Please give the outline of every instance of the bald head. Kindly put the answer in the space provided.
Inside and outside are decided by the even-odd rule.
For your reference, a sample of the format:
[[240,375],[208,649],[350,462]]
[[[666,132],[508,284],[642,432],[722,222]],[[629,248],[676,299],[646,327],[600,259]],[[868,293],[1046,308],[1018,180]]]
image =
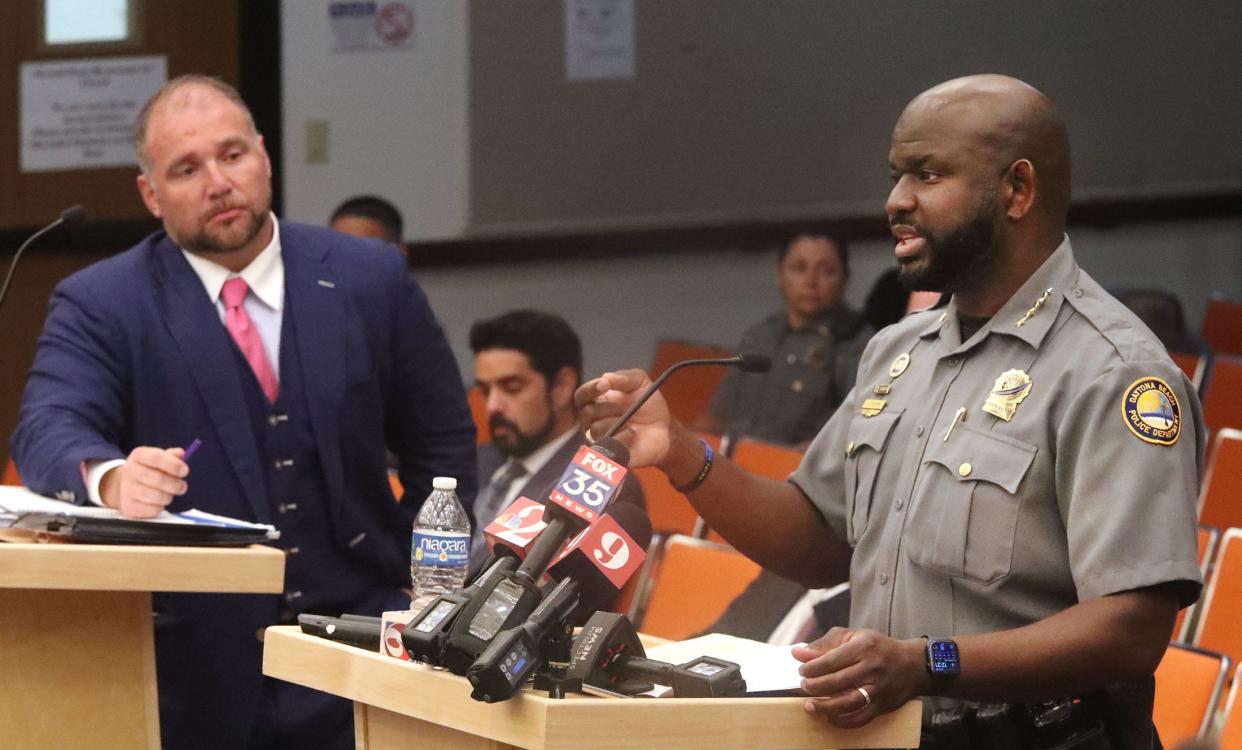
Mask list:
[[925,91],[910,102],[899,119],[893,135],[894,141],[925,137],[929,130],[937,136],[958,139],[964,148],[975,154],[980,168],[1001,175],[1018,160],[1028,160],[1035,169],[1037,192],[1033,209],[1062,231],[1070,201],[1070,151],[1066,127],[1052,102],[1035,88],[1017,79],[1001,75],[976,75],[949,80]]

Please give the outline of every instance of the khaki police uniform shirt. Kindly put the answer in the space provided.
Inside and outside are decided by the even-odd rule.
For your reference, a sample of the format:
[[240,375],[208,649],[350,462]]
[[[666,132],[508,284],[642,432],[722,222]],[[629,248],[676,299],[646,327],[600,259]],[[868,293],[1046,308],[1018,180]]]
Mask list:
[[960,342],[956,306],[913,314],[875,336],[864,354],[855,388],[813,443],[792,478],[822,512],[835,533],[853,547],[851,624],[904,638],[987,632],[1029,624],[1086,599],[1169,581],[1180,581],[1183,606],[1196,598],[1202,582],[1196,559],[1196,502],[1204,439],[1200,404],[1187,378],[1173,365],[1151,332],[1076,265],[1067,239],[1002,309],[966,342]]

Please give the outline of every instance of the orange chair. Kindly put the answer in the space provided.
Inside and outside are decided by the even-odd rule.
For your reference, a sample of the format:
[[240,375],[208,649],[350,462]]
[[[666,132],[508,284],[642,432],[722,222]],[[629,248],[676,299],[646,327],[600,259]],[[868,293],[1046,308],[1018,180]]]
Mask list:
[[[1208,579],[1209,564],[1216,548],[1220,533],[1218,529],[1200,525],[1197,530],[1197,546],[1198,564],[1205,581]],[[1179,610],[1173,631],[1175,643],[1189,643],[1193,628],[1197,607],[1197,603]]]
[[1242,430],[1226,428],[1218,431],[1214,436],[1199,500],[1199,524],[1224,529],[1232,527],[1242,527]]
[[388,477],[390,488],[396,501],[400,502],[404,494],[404,488],[396,471],[389,470]]
[[1170,352],[1169,356],[1173,361],[1187,376],[1196,390],[1200,390],[1206,370],[1206,357],[1180,352]]
[[650,577],[650,594],[645,611],[638,624],[643,632],[674,640],[683,640],[704,630],[714,622],[728,606],[759,574],[760,566],[730,547],[681,535],[674,535],[668,539],[652,576],[644,570],[644,577]]
[[1217,356],[1214,360],[1209,373],[1202,397],[1204,418],[1207,427],[1213,432],[1229,427],[1242,429],[1242,359],[1233,357]]
[[[644,491],[648,513],[654,532],[666,536],[673,534],[693,535],[699,520],[698,514],[684,495],[674,489],[662,471],[653,467],[645,467],[634,470],[635,475],[640,481]],[[704,435],[699,436],[708,442],[715,452],[720,452],[721,441],[718,436]]]
[[0,484],[7,485],[18,486],[22,485],[22,483],[16,469],[15,464],[10,457],[6,463],[2,477],[0,477]]
[[1204,339],[1212,350],[1217,354],[1242,355],[1242,301],[1210,298],[1208,304],[1201,330]]
[[[755,474],[783,481],[795,470],[801,461],[803,454],[801,450],[744,437],[740,437],[732,443],[732,460],[740,466]],[[705,537],[712,541],[727,543],[715,530],[708,530]]]
[[[675,373],[662,385],[660,390],[673,416],[686,424],[692,424],[696,418],[705,413],[711,398],[717,390],[727,371],[726,367],[697,367]],[[715,346],[672,340],[660,340],[657,345],[650,371],[651,378],[656,378],[666,369],[677,362],[689,359],[730,357],[733,351]]]
[[486,400],[483,395],[481,389],[476,386],[467,389],[468,402],[476,429],[476,443],[481,445],[490,442],[490,433],[488,429],[488,422],[486,404]]
[[1242,703],[1239,703],[1239,683],[1242,683],[1242,664],[1235,670],[1232,680],[1232,686],[1222,713],[1220,731],[1218,738],[1220,750],[1242,750]]
[[1230,528],[1223,533],[1205,592],[1199,604],[1200,609],[1192,642],[1195,647],[1225,654],[1236,661],[1242,659],[1242,627],[1238,627],[1242,619],[1242,529]]
[[1214,711],[1223,693],[1231,662],[1226,655],[1171,643],[1155,672],[1155,694],[1152,718],[1165,747],[1173,747],[1184,741],[1204,736],[1211,727]]
[[740,466],[756,474],[784,481],[797,467],[803,457],[803,451],[796,449],[742,437],[737,440],[733,449],[732,460]]

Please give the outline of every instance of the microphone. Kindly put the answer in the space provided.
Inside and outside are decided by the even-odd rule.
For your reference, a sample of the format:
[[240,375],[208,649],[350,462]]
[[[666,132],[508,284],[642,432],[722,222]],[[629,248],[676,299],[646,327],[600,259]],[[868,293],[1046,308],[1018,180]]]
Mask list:
[[56,220],[33,234],[18,248],[10,264],[3,283],[0,287],[0,306],[1,308],[18,261],[25,250],[43,236],[61,226],[70,227],[81,224],[85,219],[87,215],[86,209],[80,205],[74,205],[64,210]]
[[525,559],[528,550],[535,540],[548,525],[544,519],[545,505],[521,495],[484,529],[484,536],[491,555],[511,555],[521,560]]
[[623,427],[633,415],[659,388],[675,371],[686,367],[711,365],[720,366],[735,366],[747,373],[762,373],[770,370],[771,364],[770,357],[757,353],[743,353],[735,356],[724,358],[684,360],[669,367],[654,381],[631,407],[627,409],[600,440],[611,438]]
[[652,528],[647,515],[636,505],[622,504],[610,508],[608,512],[569,541],[558,553],[547,570],[548,576],[557,581],[572,578],[579,582],[580,604],[572,619],[577,625],[593,613],[610,605],[631,577],[641,571],[645,558],[645,549],[650,543]]

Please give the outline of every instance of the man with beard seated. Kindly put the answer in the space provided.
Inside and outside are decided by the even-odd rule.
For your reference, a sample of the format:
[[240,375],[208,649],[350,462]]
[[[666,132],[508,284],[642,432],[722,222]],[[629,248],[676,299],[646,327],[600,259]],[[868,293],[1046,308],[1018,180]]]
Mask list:
[[[548,490],[585,440],[578,427],[573,395],[581,381],[582,347],[578,336],[561,316],[534,310],[516,310],[488,320],[477,321],[471,328],[469,342],[475,357],[475,381],[485,399],[491,443],[478,446],[479,496],[474,506],[475,522],[471,545],[471,576],[485,563],[489,556],[482,529],[521,495],[543,503]],[[636,476],[626,479],[614,503],[626,502],[645,508],[644,496]]]

